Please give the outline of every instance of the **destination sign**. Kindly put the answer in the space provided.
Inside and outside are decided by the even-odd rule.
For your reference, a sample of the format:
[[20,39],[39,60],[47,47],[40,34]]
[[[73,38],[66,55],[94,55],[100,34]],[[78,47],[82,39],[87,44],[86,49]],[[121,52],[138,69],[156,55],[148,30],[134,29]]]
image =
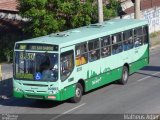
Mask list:
[[30,50],[34,50],[45,51],[54,51],[54,46],[50,46],[38,45],[30,45],[29,48]]
[[15,49],[24,50],[28,50],[41,51],[58,51],[58,45],[54,45],[44,44],[16,44],[16,45]]

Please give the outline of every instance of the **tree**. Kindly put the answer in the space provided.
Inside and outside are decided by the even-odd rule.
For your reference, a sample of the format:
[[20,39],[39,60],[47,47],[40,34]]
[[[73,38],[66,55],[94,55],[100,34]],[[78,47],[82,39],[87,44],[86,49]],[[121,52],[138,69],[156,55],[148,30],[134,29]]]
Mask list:
[[105,18],[103,19],[107,20],[115,17],[118,16],[119,12],[121,12],[121,7],[120,2],[119,2],[116,0],[109,0],[109,4],[105,7],[108,9],[104,9],[104,16]]
[[[63,31],[69,29],[87,25],[92,23],[96,23],[98,20],[97,1],[98,0],[85,0],[85,2],[81,2],[81,0],[19,0],[19,7],[20,15],[25,18],[29,18],[27,19],[29,20],[24,28],[25,33],[29,33],[31,36],[29,37],[35,37],[45,35],[56,32]],[[108,19],[112,17],[116,16],[115,3],[116,0],[110,0],[111,6],[111,8],[107,9],[104,5],[104,11],[105,19]]]

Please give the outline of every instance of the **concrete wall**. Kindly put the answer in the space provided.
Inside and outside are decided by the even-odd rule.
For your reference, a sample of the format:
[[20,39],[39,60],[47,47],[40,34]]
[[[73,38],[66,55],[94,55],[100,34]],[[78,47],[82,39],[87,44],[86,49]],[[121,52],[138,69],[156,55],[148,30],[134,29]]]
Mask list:
[[[146,19],[148,21],[149,25],[149,29],[150,33],[158,31],[160,31],[160,7],[155,7],[153,8],[141,11],[141,15],[142,19]],[[131,14],[123,16],[123,19],[127,19],[134,18],[134,13]]]
[[15,21],[13,20],[24,21],[25,22],[29,20],[25,18],[23,18],[19,15],[16,13],[15,14],[13,13],[0,12],[0,19],[4,19],[11,20]]

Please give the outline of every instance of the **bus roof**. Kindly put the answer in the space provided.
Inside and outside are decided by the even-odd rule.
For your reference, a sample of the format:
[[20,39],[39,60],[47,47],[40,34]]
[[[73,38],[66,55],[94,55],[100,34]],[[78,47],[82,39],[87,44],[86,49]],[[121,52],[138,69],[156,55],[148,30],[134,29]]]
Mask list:
[[102,25],[98,24],[95,24],[78,28],[74,29],[72,29],[58,33],[52,34],[45,36],[35,38],[22,41],[16,42],[19,43],[34,43],[49,44],[58,45],[61,47],[63,47],[79,43],[84,42],[88,40],[96,39],[96,38],[112,34],[122,31],[123,31],[134,28],[139,26],[146,25],[147,25],[147,21],[143,20],[129,19],[115,19],[113,20],[105,21]]

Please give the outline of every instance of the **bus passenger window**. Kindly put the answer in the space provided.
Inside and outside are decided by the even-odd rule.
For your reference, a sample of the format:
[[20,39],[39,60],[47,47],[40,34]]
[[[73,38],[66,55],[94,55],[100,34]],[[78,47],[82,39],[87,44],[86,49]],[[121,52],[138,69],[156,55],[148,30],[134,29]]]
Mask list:
[[134,32],[134,45],[135,47],[139,47],[139,46],[143,45],[143,34],[142,27],[135,29]]
[[133,48],[133,39],[129,39],[128,42],[128,50]]
[[106,57],[111,55],[111,46],[106,46],[108,47],[103,47],[101,50],[101,55],[102,57]]
[[91,62],[99,59],[100,57],[100,53],[99,55],[100,51],[99,49],[97,50],[93,50],[89,52],[89,61]]
[[116,44],[122,41],[121,37],[121,33],[117,33],[119,34],[116,34],[111,37],[112,43],[112,44]]
[[87,54],[83,54],[81,55],[77,55],[76,58],[76,66],[79,66],[87,63],[88,59],[88,55]]
[[117,42],[117,37],[116,36],[112,36],[112,44],[116,44]]
[[128,42],[130,41],[127,40],[123,42],[123,49],[124,51],[128,50],[129,43]]
[[116,44],[112,46],[112,53],[113,55],[119,53],[123,51],[122,44],[123,43],[118,43],[120,44]]
[[136,47],[138,47],[144,44],[142,42],[142,39],[138,38],[135,38],[134,41],[134,46]]
[[100,50],[99,46],[100,48],[99,43],[99,39],[95,39],[97,40],[93,40],[88,43],[89,51],[89,62],[91,62],[99,59],[100,57]]
[[87,47],[87,43],[81,43],[83,44],[76,45],[76,66],[79,66],[87,63],[88,59]]
[[63,53],[61,53],[61,60],[60,58],[61,64],[61,80],[63,81],[67,79],[72,72],[74,67],[74,54],[73,50],[68,51]]
[[133,48],[133,39],[132,30],[128,30],[128,31],[123,32],[123,42],[124,40],[123,45],[123,50],[125,51]]
[[110,45],[110,36],[106,36],[101,38],[102,39],[101,42],[101,47],[103,47],[109,45]]
[[111,45],[109,44],[111,44],[110,40],[110,36],[104,36],[106,37],[102,37],[101,40],[101,57],[104,58],[102,57],[107,57],[111,55]]
[[112,54],[115,54],[119,53],[123,51],[122,42],[120,41],[122,41],[121,37],[121,33],[117,33],[119,34],[116,34],[111,37],[112,43]]
[[99,47],[99,39],[94,39],[96,40],[89,41],[88,45],[89,51],[96,49],[100,48]]
[[146,44],[148,43],[148,26],[145,26],[143,29],[143,33],[144,37],[143,36],[144,41],[143,39],[145,45]]

